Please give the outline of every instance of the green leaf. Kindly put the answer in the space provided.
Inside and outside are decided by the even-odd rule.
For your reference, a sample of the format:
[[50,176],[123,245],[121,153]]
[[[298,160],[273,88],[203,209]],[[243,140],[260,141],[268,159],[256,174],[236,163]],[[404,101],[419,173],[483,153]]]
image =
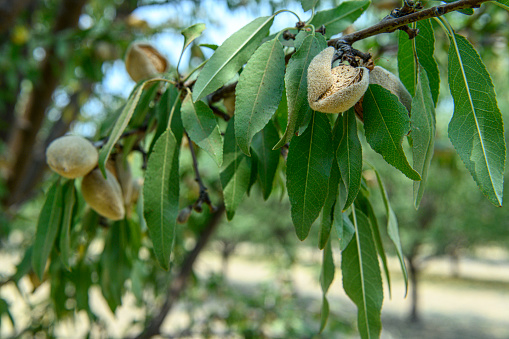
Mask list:
[[184,37],[185,38],[184,43],[183,50],[185,50],[194,40],[200,36],[205,29],[206,25],[202,23],[198,23],[193,25],[182,30],[181,33]]
[[17,284],[20,279],[24,276],[29,273],[32,267],[32,255],[34,246],[32,245],[26,249],[22,259],[21,260],[17,265],[16,268],[16,272],[12,277],[12,281],[16,283]]
[[426,19],[416,23],[413,27],[419,29],[419,33],[415,39],[408,39],[408,34],[402,31],[399,34],[398,63],[399,78],[413,97],[417,83],[418,66],[419,62],[423,66],[427,73],[429,78],[429,83],[435,107],[438,99],[440,81],[438,65],[434,57],[434,46],[435,42],[434,33],[430,19]]
[[164,79],[157,78],[138,83],[131,93],[125,105],[117,119],[108,138],[107,143],[102,148],[99,153],[98,166],[105,178],[106,178],[105,165],[114,146],[119,139],[128,124],[139,101],[144,88],[148,85],[154,82],[165,81]]
[[[355,233],[355,229],[354,225],[350,219],[348,218],[347,214],[342,212],[338,207],[335,211],[335,221],[334,221],[339,240],[340,240],[340,251],[344,251],[350,243]],[[340,205],[335,205],[338,206]]]
[[191,95],[188,94],[184,100],[182,105],[181,112],[182,123],[190,138],[194,142],[211,156],[219,167],[220,167],[223,161],[223,139],[215,116],[211,108],[203,102],[201,101],[194,103],[192,101]]
[[257,161],[254,163],[258,163],[257,168],[258,175],[262,189],[264,199],[267,200],[271,193],[274,179],[279,162],[280,152],[276,150],[272,150],[273,145],[279,140],[279,136],[273,122],[269,122],[266,127],[254,136],[251,147],[256,155]]
[[381,309],[383,301],[383,289],[380,270],[375,245],[371,233],[369,221],[365,215],[360,211],[353,209],[352,213],[355,230],[355,236],[347,247],[342,253],[342,262],[341,267],[343,275],[343,286],[346,293],[353,302],[357,305],[358,311],[358,328],[362,338],[379,338],[381,331]]
[[431,19],[418,21],[416,26],[419,31],[419,35],[415,38],[416,44],[417,55],[419,59],[419,62],[426,72],[428,77],[431,93],[435,107],[438,101],[440,81],[440,77],[438,65],[434,57],[434,50],[435,40],[433,28],[431,24]]
[[318,216],[323,206],[327,196],[327,188],[332,162],[334,158],[333,149],[330,147],[332,143],[332,135],[330,125],[328,119],[324,113],[313,112],[310,124],[307,130],[299,137],[290,144],[287,160],[287,185],[288,193],[291,205],[291,212],[292,218],[297,235],[300,240],[304,240],[307,236],[312,224]]
[[62,222],[60,233],[59,241],[60,257],[63,264],[67,270],[70,270],[69,259],[71,257],[70,240],[70,230],[72,222],[73,215],[73,211],[76,201],[76,194],[75,189],[74,180],[69,180],[63,185],[62,189],[62,193],[65,204],[63,211]]
[[333,9],[321,11],[318,11],[313,18],[310,23],[311,24],[318,28],[322,25],[325,25],[326,31],[326,38],[330,40],[330,37],[343,31],[354,22],[363,13],[364,13],[371,3],[372,2],[368,0],[362,1],[344,1],[337,7]]
[[374,242],[379,256],[380,256],[387,281],[387,284],[389,295],[390,298],[392,293],[390,274],[388,266],[388,262],[383,243],[380,230],[379,224],[373,208],[369,199],[367,191],[366,190],[366,195],[361,189],[355,203],[357,208],[361,210],[369,219],[373,237]]
[[[340,140],[340,142],[336,152],[336,157],[341,174],[341,177],[347,189],[347,198],[345,204],[342,208],[344,210],[350,206],[359,192],[361,182],[362,170],[362,148],[357,133],[357,125],[355,113],[353,107],[337,119],[343,122],[342,136],[334,136]],[[338,134],[341,130],[341,128],[336,128]]]
[[416,77],[416,50],[415,43],[416,39],[409,39],[408,34],[403,31],[399,31],[398,42],[398,52],[397,56],[398,66],[398,74],[401,81],[405,86],[411,95],[414,96],[415,91]]
[[377,170],[375,170],[376,175],[379,186],[380,191],[382,196],[387,218],[387,230],[389,237],[393,243],[396,249],[396,253],[398,257],[404,280],[405,284],[405,296],[408,288],[408,275],[405,262],[400,238],[399,233],[399,228],[397,219],[395,214],[390,204],[388,196],[381,178]]
[[251,163],[250,178],[247,190],[247,195],[250,196],[251,189],[254,185],[256,182],[258,178],[258,158],[255,152],[251,156]]
[[329,305],[326,296],[328,290],[334,279],[335,271],[335,267],[332,252],[330,238],[326,243],[323,252],[322,267],[320,277],[320,281],[322,292],[322,307],[321,318],[320,333],[323,331],[326,325],[329,313]]
[[479,55],[468,41],[462,36],[455,34],[450,37],[449,60],[449,85],[454,102],[454,113],[449,125],[448,131],[449,137],[460,157],[485,196],[496,206],[502,206],[503,190],[503,180],[506,150],[502,117],[497,104],[496,96],[491,79]]
[[296,131],[306,119],[306,115],[312,114],[307,99],[307,69],[312,59],[324,49],[328,46],[322,35],[318,34],[316,35],[310,35],[306,37],[297,52],[293,54],[287,66],[285,77],[285,81],[288,110],[288,121],[285,133],[274,149],[280,148],[291,140]]
[[14,319],[9,309],[10,308],[9,305],[4,299],[0,298],[0,328],[2,328],[1,325],[2,316],[5,314],[11,322],[11,323],[14,328],[15,324]]
[[287,125],[288,115],[288,109],[286,93],[286,89],[284,89],[283,92],[282,98],[276,111],[275,115],[273,116],[273,120],[275,123],[278,130],[279,131],[280,131]]
[[126,280],[129,276],[130,268],[130,264],[125,252],[128,242],[126,238],[126,227],[125,220],[121,220],[113,223],[108,231],[105,241],[104,247],[99,262],[99,281],[103,295],[108,304],[110,310],[114,313],[116,309],[122,302],[122,296],[125,289],[124,285]]
[[250,155],[249,151],[252,138],[257,133],[266,125],[276,111],[281,100],[284,86],[285,57],[281,43],[276,38],[261,45],[252,56],[243,70],[236,88],[235,117],[235,135],[238,145],[245,154]]
[[108,159],[112,149],[116,143],[127,126],[131,118],[142,93],[144,85],[146,82],[140,83],[135,87],[131,93],[129,98],[116,121],[110,134],[107,143],[100,149],[99,154],[98,165],[104,177],[106,178],[105,165]]
[[396,96],[381,86],[372,84],[370,85],[365,93],[363,101],[363,110],[364,124],[366,139],[372,148],[378,153],[382,155],[385,161],[398,169],[409,178],[413,180],[421,180],[419,175],[409,164],[402,147],[403,137],[410,131],[410,120],[407,109],[401,104]]
[[153,100],[158,92],[159,88],[160,88],[159,83],[154,83],[143,89],[138,102],[135,106],[135,108],[131,118],[128,124],[128,126],[135,128],[140,126],[145,123],[147,114],[151,108],[150,104]]
[[63,204],[62,187],[60,184],[60,180],[57,180],[51,187],[47,193],[45,202],[41,210],[38,221],[37,226],[32,254],[32,266],[39,279],[42,280],[47,260],[53,247],[57,234],[60,228]]
[[324,205],[322,212],[321,224],[320,227],[318,248],[323,249],[329,239],[331,230],[335,215],[334,214],[334,208],[336,204],[339,204],[338,198],[338,188],[340,177],[339,169],[336,162],[333,161],[330,174],[328,185],[328,193]]
[[179,210],[179,148],[175,138],[172,132],[168,130],[160,136],[155,145],[152,154],[148,160],[143,191],[144,211],[144,215],[149,233],[153,243],[155,255],[159,263],[164,269],[168,270],[169,266],[170,256],[174,246],[175,240],[175,232],[176,220]]
[[240,69],[248,60],[261,43],[264,37],[268,35],[274,16],[266,17],[257,18],[226,39],[223,44],[219,47],[208,61],[200,73],[193,88],[193,101],[196,102],[220,87],[233,78]]
[[309,10],[310,10],[316,6],[319,0],[301,0],[301,4],[302,8],[304,11],[305,12]]
[[431,94],[426,72],[424,68],[420,67],[418,77],[419,77],[415,94],[412,104],[412,110],[411,122],[412,130],[411,134],[413,142],[413,167],[420,174],[422,181],[414,182],[413,186],[414,204],[417,209],[423,195],[429,168],[434,150],[435,128],[435,112],[433,100]]
[[222,168],[220,173],[220,177],[228,220],[232,219],[238,206],[244,198],[248,188],[250,180],[251,164],[251,159],[244,154],[235,142],[234,119],[233,117],[229,122],[225,133],[224,152],[224,159]]
[[171,129],[179,145],[183,135],[183,128],[180,111],[181,107],[180,92],[171,84],[162,95],[157,106],[156,112],[157,120],[157,125],[155,133],[149,148],[148,155],[150,155],[157,140],[166,130],[168,126],[168,120],[170,116],[172,116]]

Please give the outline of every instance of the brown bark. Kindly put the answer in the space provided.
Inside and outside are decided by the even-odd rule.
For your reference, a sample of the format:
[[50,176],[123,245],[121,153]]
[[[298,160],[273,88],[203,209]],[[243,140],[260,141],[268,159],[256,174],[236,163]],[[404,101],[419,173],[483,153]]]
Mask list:
[[217,228],[225,210],[224,204],[221,204],[214,213],[208,223],[199,235],[196,245],[185,257],[179,272],[177,276],[172,281],[168,289],[166,299],[158,314],[153,317],[143,332],[136,336],[135,339],[147,339],[159,334],[160,334],[160,328],[166,317],[187,286],[187,282],[192,272],[194,264],[200,253],[204,248]]
[[[60,72],[64,67],[64,61],[58,59],[54,47],[50,47],[47,51],[46,57],[41,64],[41,69],[40,76],[34,86],[23,115],[16,124],[15,129],[9,143],[9,154],[10,166],[7,181],[7,187],[9,191],[9,195],[4,203],[9,206],[15,203],[18,198],[21,189],[20,185],[32,161],[32,154],[38,133],[44,120],[46,110],[50,105],[52,101],[52,95],[60,80]],[[66,29],[70,29],[76,27],[83,7],[87,0],[67,0],[62,2],[60,11],[58,15],[52,33],[57,34]]]
[[410,276],[411,294],[410,296],[411,300],[411,306],[409,318],[410,322],[417,323],[415,322],[420,322],[420,316],[418,311],[419,299],[418,293],[419,281],[419,268],[416,262],[416,259],[414,255],[408,257],[409,269]]
[[6,31],[11,28],[14,23],[19,15],[23,12],[23,10],[27,8],[31,0],[0,0],[0,35]]

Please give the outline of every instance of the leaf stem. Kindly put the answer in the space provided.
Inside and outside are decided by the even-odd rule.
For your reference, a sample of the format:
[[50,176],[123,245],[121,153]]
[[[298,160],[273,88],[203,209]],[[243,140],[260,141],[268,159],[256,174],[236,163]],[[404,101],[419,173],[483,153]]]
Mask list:
[[278,11],[273,14],[274,17],[279,14],[284,12],[288,12],[292,14],[297,18],[299,22],[301,21],[300,17],[294,12],[290,10],[286,9],[283,9]]

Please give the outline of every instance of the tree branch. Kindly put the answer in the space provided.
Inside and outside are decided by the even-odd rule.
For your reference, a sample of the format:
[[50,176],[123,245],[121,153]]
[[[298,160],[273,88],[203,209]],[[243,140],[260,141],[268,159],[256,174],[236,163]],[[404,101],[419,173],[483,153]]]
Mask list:
[[[41,127],[44,120],[46,110],[52,102],[52,95],[60,80],[60,71],[63,67],[63,63],[57,56],[56,51],[56,47],[53,46],[47,50],[47,56],[41,65],[41,70],[38,82],[34,84],[34,87],[29,99],[26,109],[11,138],[9,145],[9,151],[11,159],[7,182],[7,186],[10,192],[14,192],[18,190],[23,179],[32,160],[32,151],[37,139],[37,135]],[[57,34],[66,29],[76,27],[83,7],[87,0],[71,0],[63,2],[60,12],[57,18],[52,33]],[[11,205],[13,202],[11,198],[7,197],[6,205]]]
[[212,205],[210,198],[207,192],[207,188],[202,181],[198,166],[198,163],[194,148],[192,141],[187,133],[185,133],[188,141],[192,157],[193,162],[193,166],[195,174],[195,180],[199,186],[199,198],[192,207],[198,212],[201,212],[202,210],[201,206],[204,201],[207,204],[212,212],[216,211],[216,207]]
[[223,203],[221,204],[214,213],[208,223],[200,234],[195,246],[192,251],[190,251],[184,259],[180,270],[177,276],[172,281],[168,289],[166,299],[158,314],[153,318],[143,332],[134,338],[136,339],[148,339],[160,333],[160,328],[166,317],[181,294],[187,286],[187,281],[192,272],[193,266],[200,253],[208,242],[219,224],[225,208]]
[[460,0],[454,2],[429,8],[400,17],[391,19],[385,19],[372,26],[344,36],[336,39],[332,39],[328,41],[328,46],[335,46],[338,44],[346,44],[351,45],[356,42],[382,33],[389,33],[394,32],[402,27],[411,23],[430,18],[443,16],[444,14],[461,9],[478,8],[483,3],[489,0]]

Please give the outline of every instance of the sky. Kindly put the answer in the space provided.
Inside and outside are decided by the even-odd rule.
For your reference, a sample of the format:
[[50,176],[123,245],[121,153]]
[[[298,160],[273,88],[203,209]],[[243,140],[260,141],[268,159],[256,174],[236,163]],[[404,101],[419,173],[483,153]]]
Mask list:
[[[272,10],[268,4],[257,5],[252,8],[241,7],[233,11],[227,8],[226,1],[206,0],[201,2],[201,9],[197,16],[192,15],[194,5],[193,1],[183,1],[159,5],[144,6],[137,9],[132,14],[145,21],[152,27],[163,25],[167,22],[177,20],[181,23],[183,28],[201,22],[206,24],[206,29],[198,41],[203,43],[220,45],[228,37],[251,21],[260,16],[272,16]],[[107,92],[127,98],[135,84],[129,77],[125,70],[123,61],[119,60],[106,70],[103,86]],[[172,29],[168,29],[161,33],[157,34],[149,40],[169,61],[171,65],[176,66],[182,48],[184,39],[180,32]],[[271,32],[276,32],[287,27],[294,26],[297,19],[293,14],[285,12],[278,15],[274,21]],[[298,2],[293,2],[286,8],[297,13],[303,21],[307,19],[311,13],[305,14]],[[188,65],[190,51],[185,51],[180,65]],[[202,48],[207,57],[211,54],[210,49]],[[193,17],[193,21],[184,19]]]

